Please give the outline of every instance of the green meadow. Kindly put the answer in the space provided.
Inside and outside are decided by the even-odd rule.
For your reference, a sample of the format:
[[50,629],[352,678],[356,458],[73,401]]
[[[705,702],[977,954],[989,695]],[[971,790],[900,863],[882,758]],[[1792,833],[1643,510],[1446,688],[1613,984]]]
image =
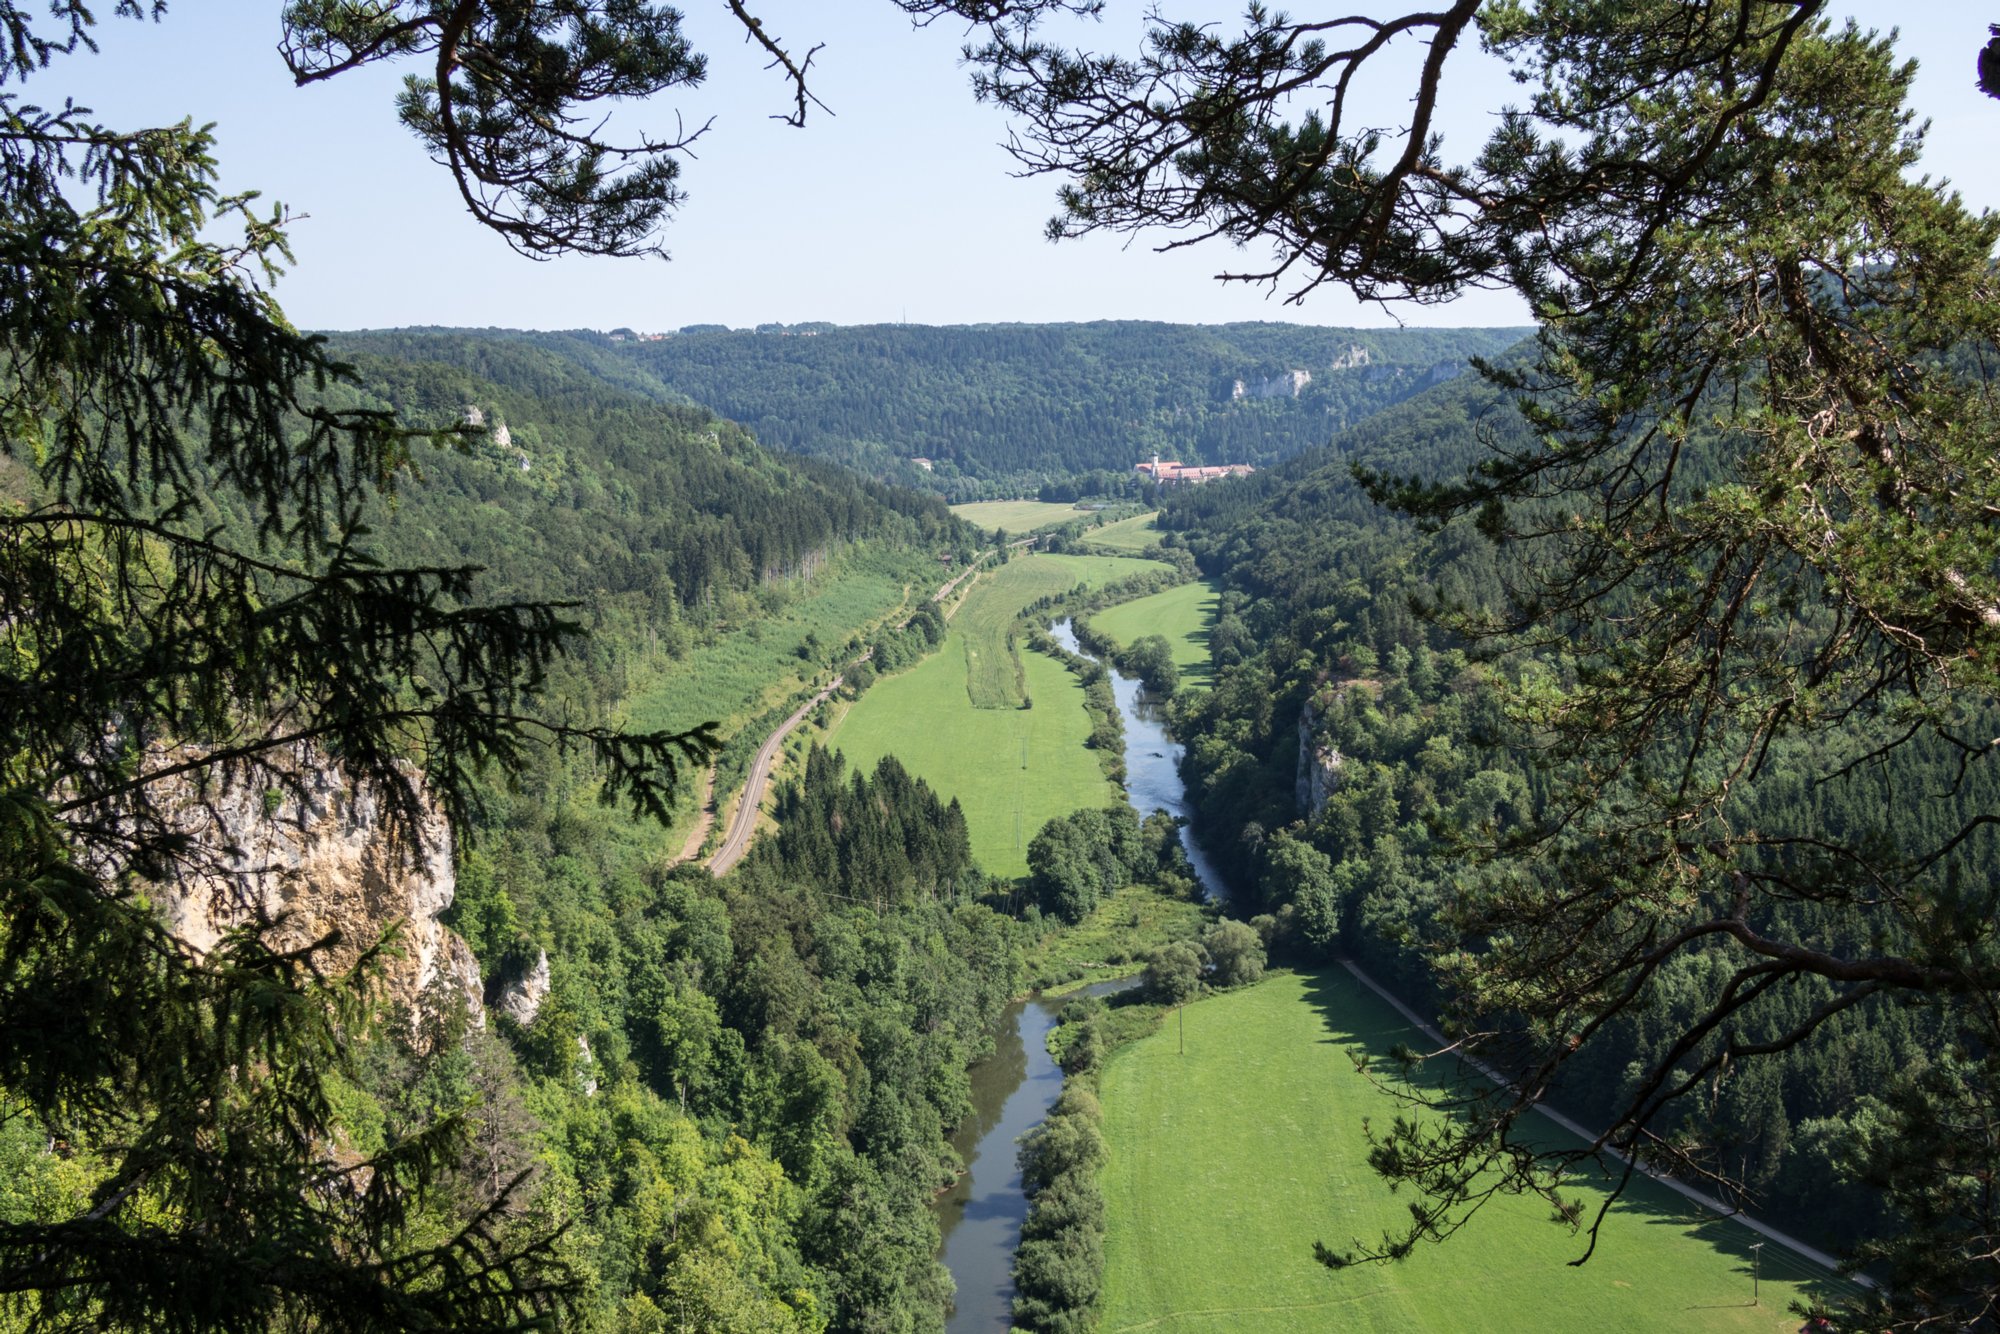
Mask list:
[[[904,608],[919,579],[934,578],[931,569],[885,557],[857,561],[853,566],[817,580],[811,590],[772,616],[693,648],[677,661],[664,657],[635,674],[619,723],[639,730],[684,729],[705,721],[717,721],[725,739],[750,720],[801,691],[815,677],[826,673],[825,659],[858,628],[876,623]],[[697,814],[698,781],[690,783],[676,809],[676,839],[686,834]],[[810,634],[823,646],[816,661],[801,660],[797,651]]]
[[1020,709],[1025,701],[1022,656],[1009,641],[1009,633],[1022,609],[1042,597],[1061,594],[1079,582],[1074,572],[1048,556],[1018,557],[984,577],[952,620],[965,659],[968,696],[976,709]]
[[1070,571],[1075,584],[1087,587],[1097,587],[1138,574],[1152,573],[1171,568],[1162,562],[1126,556],[1077,554],[1046,554],[1033,557],[1036,562],[1048,562]]
[[[1083,807],[1115,805],[1122,797],[1085,744],[1090,731],[1080,684],[1068,670],[1051,658],[1031,652],[1008,653],[1004,634],[1022,608],[1044,595],[1085,582],[1106,582],[1154,563],[1071,556],[1035,556],[1015,559],[978,583],[952,621],[948,638],[938,651],[907,671],[879,681],[836,723],[826,743],[843,750],[851,764],[871,767],[889,753],[942,794],[959,800],[967,817],[974,856],[986,872],[1015,877],[1026,874],[1026,844],[1047,820]],[[1016,662],[1030,707],[975,707],[971,663],[980,662],[986,691],[1013,680]]]
[[1032,500],[1013,500],[966,503],[950,506],[953,513],[987,532],[1003,529],[1012,534],[1024,534],[1035,529],[1088,517],[1089,512],[1079,509],[1074,503],[1055,503]]
[[1172,649],[1172,656],[1184,682],[1203,687],[1212,685],[1208,633],[1217,613],[1220,589],[1211,581],[1195,581],[1094,613],[1090,619],[1092,627],[1122,647],[1150,634],[1164,635]]
[[[1397,1042],[1423,1043],[1395,1012],[1340,969],[1311,975],[1283,975],[1184,1007],[1185,1056],[1176,1019],[1112,1056],[1100,1078],[1108,1159],[1101,1178],[1107,1207],[1106,1264],[1099,1329],[1105,1334],[1277,1334],[1288,1331],[1526,1331],[1591,1334],[1607,1331],[1795,1331],[1800,1321],[1785,1310],[1793,1298],[1844,1289],[1843,1283],[1771,1242],[1763,1248],[1761,1304],[1752,1306],[1751,1243],[1760,1240],[1741,1224],[1707,1214],[1654,1182],[1638,1183],[1613,1210],[1592,1260],[1572,1268],[1585,1242],[1549,1220],[1549,1208],[1536,1198],[1498,1197],[1444,1245],[1422,1245],[1404,1262],[1328,1270],[1312,1257],[1316,1239],[1342,1250],[1408,1223],[1407,1205],[1368,1167],[1362,1120],[1387,1121],[1400,1105],[1354,1069],[1347,1052],[1358,1046],[1383,1055]],[[1588,1212],[1603,1195],[1595,1186],[1578,1186]]]
[[1157,544],[1162,536],[1154,522],[1157,516],[1155,512],[1120,520],[1086,531],[1082,540],[1088,547],[1116,552],[1136,553]]

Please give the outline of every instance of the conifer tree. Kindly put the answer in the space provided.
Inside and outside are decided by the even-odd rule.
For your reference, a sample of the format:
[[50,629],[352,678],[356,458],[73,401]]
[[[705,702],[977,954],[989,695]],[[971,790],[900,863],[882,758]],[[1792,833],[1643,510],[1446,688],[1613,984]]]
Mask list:
[[[1701,1146],[1658,1129],[1729,1071],[1835,1031],[1842,1013],[1882,1001],[1925,1008],[1945,1036],[1934,1063],[1881,1093],[1846,1148],[1845,1171],[1884,1190],[1899,1222],[1857,1258],[1881,1261],[1891,1281],[1867,1299],[1866,1328],[1989,1321],[2000,1306],[1990,1182],[2000,1165],[1984,1127],[2000,1118],[2000,941],[1994,886],[1955,875],[1957,853],[1992,834],[1990,812],[1931,833],[1919,794],[1848,829],[1752,821],[1747,803],[1773,753],[1787,756],[1816,788],[1917,744],[1989,766],[2000,679],[2000,480],[1993,467],[2000,222],[1915,171],[1923,127],[1906,104],[1912,72],[1883,37],[1829,22],[1824,0],[1458,0],[1432,9],[1366,16],[1249,7],[1239,25],[1153,18],[1136,54],[1070,50],[1028,20],[996,22],[974,56],[980,93],[1023,119],[1016,155],[1060,184],[1053,237],[1163,229],[1167,248],[1225,239],[1271,256],[1224,274],[1302,299],[1330,284],[1370,300],[1444,301],[1474,286],[1513,289],[1543,324],[1531,353],[1486,373],[1518,402],[1531,430],[1459,480],[1363,475],[1377,496],[1433,523],[1463,522],[1508,547],[1515,581],[1493,604],[1432,609],[1474,645],[1554,665],[1520,673],[1509,702],[1518,737],[1547,763],[1548,796],[1535,823],[1463,850],[1484,868],[1448,905],[1454,947],[1440,958],[1461,1037],[1516,1081],[1445,1120],[1410,1118],[1379,1134],[1377,1167],[1422,1189],[1413,1227],[1361,1252],[1392,1255],[1452,1231],[1493,1192],[1536,1188],[1597,1235],[1559,1191],[1560,1172],[1609,1148],[1728,1190],[1742,1184]],[[1682,960],[1699,953],[1719,962],[1720,985],[1693,1004],[1588,1152],[1551,1152],[1516,1140],[1516,1120]],[[1522,91],[1485,140],[1460,151],[1440,134],[1438,112],[1462,53],[1476,43],[1510,63]],[[1358,91],[1400,45],[1417,62],[1405,121],[1393,131]],[[1746,1037],[1780,1006],[1802,1003],[1802,1018],[1769,1040]],[[1985,34],[1967,17],[1967,74]]]

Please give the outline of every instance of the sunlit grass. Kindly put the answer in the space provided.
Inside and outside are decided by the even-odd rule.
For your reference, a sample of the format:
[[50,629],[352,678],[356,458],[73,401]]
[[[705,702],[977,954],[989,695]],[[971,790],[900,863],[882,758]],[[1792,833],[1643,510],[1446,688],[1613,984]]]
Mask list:
[[[1647,1181],[1615,1208],[1591,1262],[1572,1268],[1583,1242],[1549,1220],[1549,1208],[1537,1198],[1499,1197],[1444,1246],[1422,1245],[1407,1261],[1330,1271],[1313,1259],[1315,1239],[1339,1250],[1408,1224],[1407,1198],[1392,1193],[1368,1165],[1362,1121],[1395,1116],[1400,1104],[1356,1071],[1347,1053],[1358,1045],[1383,1054],[1396,1042],[1423,1044],[1392,1009],[1340,972],[1274,976],[1258,986],[1197,1002],[1152,1035],[1113,1054],[1103,1074],[1101,1092],[1110,1157],[1101,1177],[1107,1204],[1106,1270],[1100,1330],[1215,1334],[1293,1331],[1577,1331],[1793,1331],[1800,1323],[1785,1305],[1824,1273],[1771,1243],[1763,1249],[1761,1304],[1753,1307],[1749,1244],[1759,1239],[1738,1223],[1697,1215],[1687,1201]],[[1588,1205],[1600,1197],[1592,1187],[1578,1187]]]
[[1210,581],[1196,581],[1099,611],[1091,616],[1091,627],[1123,647],[1146,635],[1164,635],[1172,649],[1172,656],[1184,682],[1205,687],[1212,683],[1208,637],[1219,604],[1219,588]]

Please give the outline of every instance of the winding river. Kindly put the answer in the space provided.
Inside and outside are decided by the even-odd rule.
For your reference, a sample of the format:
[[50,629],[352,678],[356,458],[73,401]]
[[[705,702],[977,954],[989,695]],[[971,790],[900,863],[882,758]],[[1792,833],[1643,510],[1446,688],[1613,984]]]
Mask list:
[[[957,1183],[934,1202],[943,1238],[941,1257],[957,1285],[956,1303],[947,1323],[948,1334],[1004,1334],[1011,1326],[1011,1263],[1028,1207],[1016,1161],[1017,1139],[1042,1120],[1062,1089],[1062,1075],[1045,1046],[1064,1001],[1036,997],[1010,1005],[1002,1018],[994,1055],[970,1069],[973,1112],[951,1137],[967,1168]],[[1186,822],[1191,813],[1178,769],[1183,748],[1169,738],[1158,710],[1137,681],[1110,669],[1113,691],[1124,724],[1127,799],[1141,817],[1161,809],[1181,819],[1180,839],[1205,893],[1212,899],[1223,897],[1223,883]],[[1083,653],[1068,619],[1053,624],[1051,634],[1070,652]],[[1132,978],[1095,984],[1079,994],[1103,995],[1132,985]]]

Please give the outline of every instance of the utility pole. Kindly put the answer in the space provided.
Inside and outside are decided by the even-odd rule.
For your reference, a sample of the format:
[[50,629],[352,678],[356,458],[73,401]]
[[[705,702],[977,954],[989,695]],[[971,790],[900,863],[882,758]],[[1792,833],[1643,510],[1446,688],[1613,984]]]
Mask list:
[[1751,1244],[1750,1248],[1753,1253],[1753,1305],[1760,1305],[1760,1285],[1761,1251],[1765,1243],[1761,1242]]
[[1185,1031],[1184,1004],[1175,1008],[1178,1018],[1179,1040],[1179,1054],[1185,1056]]

